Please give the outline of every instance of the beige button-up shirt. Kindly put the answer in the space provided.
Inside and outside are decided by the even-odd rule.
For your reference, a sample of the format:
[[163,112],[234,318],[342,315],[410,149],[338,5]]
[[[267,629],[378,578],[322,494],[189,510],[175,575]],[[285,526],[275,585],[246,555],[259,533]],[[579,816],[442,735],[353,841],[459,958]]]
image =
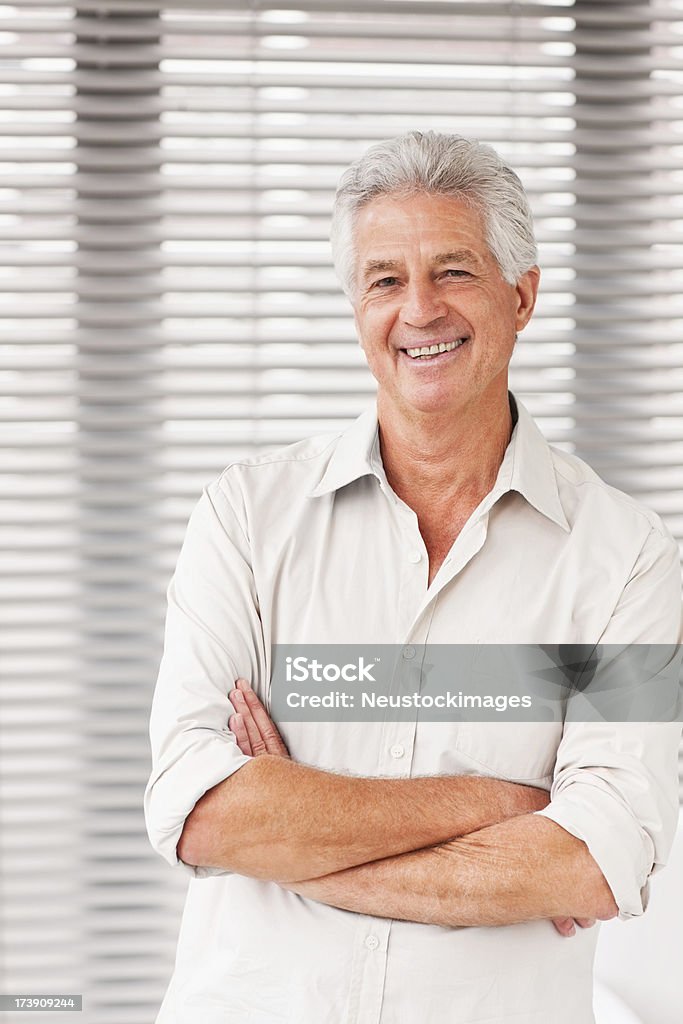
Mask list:
[[[193,514],[170,588],[165,647],[152,709],[153,772],[144,798],[152,845],[173,865],[184,821],[201,795],[246,763],[227,725],[232,709],[227,693],[241,675],[268,701],[272,645],[318,643],[456,644],[675,643],[681,640],[681,582],[677,546],[657,516],[601,481],[583,461],[549,446],[524,407],[518,403],[518,419],[493,488],[470,517],[429,587],[427,554],[414,513],[392,492],[382,468],[375,410],[363,414],[343,434],[314,437],[271,454],[235,462],[204,492]],[[449,928],[354,914],[295,895],[272,882],[182,865],[192,873],[173,975],[157,1024],[500,1024],[588,1024],[592,1019],[592,964],[598,927],[562,938],[547,920],[502,927]],[[647,904],[649,876],[666,861],[677,819],[677,757],[679,724],[538,723],[394,721],[281,723],[281,732],[293,759],[331,771],[392,778],[442,774],[487,775],[548,788],[552,801],[543,813],[586,842],[609,883],[623,919],[641,914]]]

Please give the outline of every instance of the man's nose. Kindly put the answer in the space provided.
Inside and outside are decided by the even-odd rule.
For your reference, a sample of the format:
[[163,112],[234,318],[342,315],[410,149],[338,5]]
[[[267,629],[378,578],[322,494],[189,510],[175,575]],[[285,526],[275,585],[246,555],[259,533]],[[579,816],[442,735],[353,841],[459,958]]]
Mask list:
[[407,325],[415,327],[425,327],[448,314],[448,308],[438,290],[438,285],[434,282],[410,282],[405,292],[402,313],[402,318]]

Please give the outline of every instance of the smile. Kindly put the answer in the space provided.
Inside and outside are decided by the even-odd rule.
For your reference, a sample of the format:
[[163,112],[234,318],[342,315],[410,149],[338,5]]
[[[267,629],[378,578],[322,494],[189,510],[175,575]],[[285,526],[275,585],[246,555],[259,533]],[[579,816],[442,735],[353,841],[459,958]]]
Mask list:
[[432,359],[446,353],[451,352],[460,347],[468,340],[467,336],[451,342],[436,343],[431,345],[402,349],[400,350],[406,354],[413,360]]

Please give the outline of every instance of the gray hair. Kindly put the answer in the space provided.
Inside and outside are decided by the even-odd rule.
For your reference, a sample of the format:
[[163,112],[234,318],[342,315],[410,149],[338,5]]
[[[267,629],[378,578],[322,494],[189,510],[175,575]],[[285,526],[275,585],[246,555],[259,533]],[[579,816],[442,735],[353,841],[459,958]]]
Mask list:
[[421,192],[455,197],[469,203],[482,214],[487,244],[508,283],[513,284],[536,263],[537,251],[529,202],[519,177],[490,146],[458,135],[413,131],[372,146],[343,173],[337,189],[332,220],[331,242],[335,269],[347,295],[352,298],[355,288],[357,255],[353,235],[358,210],[374,199],[386,195],[408,195]]

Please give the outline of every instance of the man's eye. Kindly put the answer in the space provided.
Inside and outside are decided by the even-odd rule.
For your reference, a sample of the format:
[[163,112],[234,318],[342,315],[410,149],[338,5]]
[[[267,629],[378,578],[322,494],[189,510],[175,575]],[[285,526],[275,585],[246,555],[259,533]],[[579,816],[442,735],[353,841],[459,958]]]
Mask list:
[[395,277],[385,277],[375,282],[374,286],[380,288],[385,287],[389,287],[395,284],[397,280]]
[[446,276],[459,277],[466,277],[470,276],[469,272],[464,270],[456,269],[449,269],[445,271]]

